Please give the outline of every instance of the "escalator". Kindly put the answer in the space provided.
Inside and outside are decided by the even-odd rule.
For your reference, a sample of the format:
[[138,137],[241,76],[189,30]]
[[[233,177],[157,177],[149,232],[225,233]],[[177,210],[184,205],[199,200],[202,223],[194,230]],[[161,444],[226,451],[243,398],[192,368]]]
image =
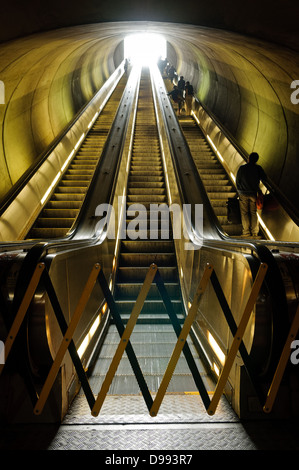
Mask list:
[[[219,224],[224,232],[231,237],[239,237],[242,233],[242,224],[231,223],[228,217],[228,210],[227,203],[228,199],[237,197],[237,192],[234,184],[217,156],[209,144],[203,132],[192,115],[188,116],[181,112],[177,117],[182,132],[188,145],[191,154],[206,193]],[[168,81],[164,83],[168,93],[171,89],[171,85]]]
[[[127,237],[121,243],[114,295],[117,307],[123,322],[126,323],[133,308],[149,267],[153,262],[157,265],[179,321],[183,322],[184,318],[174,244],[171,234],[167,239],[160,221],[158,239],[154,240],[149,238],[150,205],[167,203],[167,198],[161,154],[149,73],[149,69],[143,69],[141,78],[130,170],[128,175],[126,219]],[[177,339],[157,287],[153,282],[131,337],[131,342],[150,391],[157,392]],[[108,368],[120,339],[115,325],[112,322],[93,370],[91,381],[96,392],[104,379]],[[138,394],[140,391],[127,357],[124,355],[110,388],[109,394]],[[167,391],[180,393],[198,391],[183,355],[179,361]],[[135,214],[134,204],[142,204],[146,209],[142,215],[142,222],[135,230],[131,229]],[[189,345],[198,368],[204,375],[204,369],[192,341]],[[151,217],[158,220],[158,212],[151,211]]]
[[230,236],[240,236],[242,233],[242,225],[229,223],[227,215],[227,199],[237,197],[237,192],[233,184],[219,160],[208,143],[203,133],[192,116],[182,116],[178,117],[183,133],[186,139],[199,174],[205,188],[213,209],[223,230]]
[[113,93],[91,128],[71,162],[63,176],[57,185],[53,193],[27,235],[26,239],[51,239],[64,237],[69,232],[77,217],[87,192],[104,147],[127,82],[127,76],[123,75]]
[[[147,273],[152,262],[157,265],[175,311],[182,325],[185,317],[185,305],[194,298],[194,290],[197,286],[205,263],[213,264],[227,295],[232,298],[232,309],[237,311],[251,287],[251,279],[260,262],[274,257],[262,246],[233,240],[207,241],[199,251],[189,252],[175,245],[171,235],[161,222],[161,215],[154,205],[168,205],[169,187],[176,191],[180,185],[182,203],[194,204],[201,201],[197,173],[181,151],[183,147],[179,139],[183,139],[168,111],[168,119],[172,120],[169,133],[173,132],[179,152],[174,156],[175,145],[170,146],[174,153],[165,156],[166,143],[162,155],[154,101],[149,71],[143,68],[140,80],[139,93],[131,154],[122,151],[126,145],[121,144],[113,156],[110,148],[103,152],[105,163],[91,185],[85,181],[84,188],[80,185],[76,168],[70,166],[71,178],[79,183],[76,187],[71,180],[62,191],[54,191],[56,201],[50,210],[63,210],[57,199],[69,198],[68,206],[72,206],[74,194],[85,194],[88,188],[97,191],[84,207],[85,224],[94,224],[95,207],[102,202],[110,202],[126,192],[126,238],[120,240],[120,247],[117,253],[116,241],[100,238],[98,234],[65,243],[55,242],[55,238],[67,233],[73,224],[74,218],[65,227],[62,222],[59,233],[50,223],[57,217],[49,217],[49,225],[52,230],[51,234],[43,235],[44,231],[29,235],[39,238],[53,237],[53,242],[37,244],[40,254],[33,259],[32,268],[41,260],[46,261],[59,298],[63,299],[67,320],[71,318],[82,288],[90,272],[90,267],[97,263],[102,266],[107,282],[111,287],[114,276],[114,255],[117,259],[117,268],[114,285],[114,298],[123,322],[127,322]],[[131,336],[131,342],[150,391],[157,392],[176,342],[177,337],[155,283],[153,283]],[[193,148],[201,152],[202,179],[207,178],[207,190],[222,227],[226,227],[225,203],[227,198],[234,195],[233,189],[206,143],[198,140],[198,128],[190,119],[182,119],[180,124],[190,136],[189,145],[193,149],[192,139],[196,133],[196,141]],[[92,357],[90,370],[92,374],[90,382],[94,393],[99,391],[120,340],[118,329],[112,319],[106,335],[106,327],[94,336],[90,349],[82,359],[85,367],[95,350],[99,354]],[[261,298],[256,315],[257,319],[264,318],[267,306],[267,319],[263,322],[255,322],[253,326],[258,330],[257,340],[261,339],[264,350],[265,337],[264,330],[270,335],[272,309],[276,308],[278,315],[285,310],[283,286],[277,269],[271,268],[271,279],[267,280],[266,302]],[[222,323],[222,311],[211,290],[207,295],[199,321],[203,338],[193,332],[201,342],[211,332],[225,352],[229,346],[229,333],[227,325]],[[140,394],[139,386],[131,368],[128,358],[124,353],[108,394]],[[83,314],[84,324],[80,325],[74,340],[77,347],[87,338],[100,309],[105,312],[107,305],[98,284],[90,307]],[[181,355],[168,388],[168,392],[181,393],[199,391],[197,387],[185,359]],[[188,338],[189,346],[207,390],[213,389],[212,379],[208,374],[193,342]],[[43,322],[48,316],[46,300],[42,299],[36,316],[31,322],[38,325],[33,343],[40,337],[40,330],[48,328]],[[95,135],[99,145],[105,146],[98,135],[110,129],[97,121],[87,137]],[[236,391],[236,402],[247,389],[237,377],[232,377],[232,390]],[[150,221],[156,221],[159,228],[157,239],[153,238],[149,232]],[[90,160],[90,147],[87,139],[78,152],[79,158],[86,151],[87,160]],[[68,375],[68,385],[74,380],[73,371],[69,365],[63,364]],[[216,355],[208,344],[202,344],[206,352],[216,361]],[[70,394],[67,384],[65,394],[72,399],[75,393],[73,388]],[[57,326],[49,334],[49,338],[56,338]],[[85,173],[93,174],[93,168],[84,168]],[[73,188],[70,197],[66,195],[68,187]],[[274,327],[276,331],[281,331],[279,318],[279,325]],[[215,188],[216,175],[221,176]],[[25,273],[25,284],[31,277]],[[79,203],[73,210],[79,211],[81,197]],[[19,264],[27,256],[23,252]],[[97,150],[97,160],[103,150]],[[9,289],[7,298],[13,298]],[[168,162],[172,158],[173,168]],[[118,130],[118,123],[112,125]],[[241,283],[246,279],[246,287]],[[128,111],[130,117],[135,113]]]

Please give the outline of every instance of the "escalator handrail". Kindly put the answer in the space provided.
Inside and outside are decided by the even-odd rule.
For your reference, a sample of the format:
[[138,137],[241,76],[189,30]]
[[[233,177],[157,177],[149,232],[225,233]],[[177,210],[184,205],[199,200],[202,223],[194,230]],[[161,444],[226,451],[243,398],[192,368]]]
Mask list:
[[[219,239],[203,239],[203,246],[219,249],[231,252],[238,251],[249,254],[260,263],[266,263],[269,268],[266,275],[265,284],[271,297],[273,309],[272,322],[273,331],[272,346],[272,354],[269,362],[272,364],[275,360],[283,342],[282,339],[287,331],[287,318],[281,313],[287,311],[287,301],[285,289],[282,277],[273,254],[267,245],[261,241],[251,241],[232,239],[224,235],[217,220],[215,233],[218,233]],[[203,185],[200,179],[187,143],[184,136],[181,132],[178,120],[170,101],[166,110],[158,89],[157,91],[160,106],[162,105],[165,128],[168,135],[172,160],[178,186],[182,203],[190,203],[188,196],[190,188],[184,186],[184,178],[182,178],[182,169],[180,163],[180,155],[178,155],[177,146],[173,142],[173,135],[180,133],[181,147],[184,147],[188,161],[191,165],[194,164],[194,172],[192,175],[196,184],[199,180],[198,188],[200,200],[207,202],[206,210],[210,221],[214,223],[215,219],[215,215]],[[283,243],[271,242],[272,247],[278,247],[289,245]],[[169,121],[176,131],[172,133],[169,127]],[[166,96],[165,89],[163,84],[164,96]],[[167,114],[172,116],[167,120]],[[160,87],[162,82],[162,78],[159,82]],[[194,225],[192,230],[196,231]]]
[[[77,231],[80,226],[84,225],[85,214],[88,208],[88,204],[90,199],[90,195],[97,186],[97,177],[101,171],[105,166],[105,161],[110,158],[109,151],[109,146],[112,140],[117,135],[118,142],[120,143],[117,148],[120,156],[124,143],[125,135],[130,113],[130,104],[133,100],[133,93],[128,93],[124,92],[117,110],[114,121],[109,132],[96,173],[92,179],[86,199],[83,203],[78,217],[69,234],[63,238],[51,239],[45,241],[35,240],[28,240],[17,242],[13,242],[5,243],[0,245],[0,250],[5,251],[20,250],[29,251],[37,245],[44,246],[44,252],[64,250],[70,248],[78,248],[97,243],[97,238],[93,237],[76,240],[75,236]],[[110,180],[108,188],[105,193],[101,190],[101,200],[111,204],[113,199],[115,186],[117,181],[119,165],[120,163],[118,158],[113,172],[111,170],[106,178]],[[120,126],[118,115],[123,113],[122,122]]]
[[[45,260],[46,256],[51,253],[57,253],[64,250],[85,248],[96,244],[101,236],[88,238],[76,239],[74,236],[80,224],[84,224],[84,213],[88,209],[88,199],[83,207],[82,214],[76,226],[70,236],[60,239],[40,241],[36,240],[29,240],[18,242],[5,243],[0,245],[1,252],[19,251],[27,252],[24,260],[22,264],[22,269],[19,274],[21,286],[23,281],[26,285],[26,279],[31,279],[32,265],[36,266],[37,263]],[[128,99],[124,92],[117,110],[115,120],[112,125],[107,141],[113,139],[113,135],[116,133],[121,135],[121,142],[119,148],[120,155],[122,150],[131,109],[129,104],[134,101],[134,93],[130,93]],[[108,176],[109,182],[108,189],[101,196],[104,201],[111,204],[113,199],[118,176],[118,171],[120,163],[120,158],[118,158],[115,167],[115,172],[111,171]],[[109,142],[104,148],[102,156],[100,160],[99,171],[105,166],[105,159],[110,158],[109,151]],[[121,129],[116,127],[119,125],[118,118],[118,113],[123,113],[123,124]],[[98,182],[96,176],[92,181],[90,188],[91,192]],[[21,292],[25,289],[21,287]]]
[[115,189],[117,182],[121,160],[121,155],[124,147],[126,134],[134,97],[132,92],[126,93],[126,89],[118,106],[114,120],[103,148],[101,157],[98,163],[91,181],[89,188],[78,215],[69,233],[68,238],[73,239],[84,224],[85,215],[87,211],[95,213],[95,204],[92,203],[93,195],[99,185],[99,177],[105,173],[106,160],[111,160],[114,154],[115,156],[114,167],[109,169],[110,173],[108,188],[104,193],[102,187],[99,195],[101,199],[97,199],[96,205],[103,203],[108,203],[111,207],[114,197]]
[[[284,249],[289,250],[298,249],[298,243],[294,242],[263,240],[257,242],[240,239],[233,239],[224,232],[215,214],[210,201],[208,197],[203,183],[199,175],[185,137],[181,130],[176,114],[167,96],[162,78],[159,82],[159,86],[162,90],[161,94],[157,86],[157,94],[164,117],[165,129],[167,133],[169,141],[174,170],[176,175],[176,180],[180,194],[181,199],[184,204],[190,203],[194,203],[194,200],[202,200],[209,219],[214,227],[214,232],[218,235],[219,239],[209,239],[205,238],[205,241],[214,246],[230,248],[255,250],[257,246],[263,245],[269,247],[269,249]],[[194,181],[194,187],[197,186],[199,197],[190,201],[187,195],[190,193],[190,188],[185,186],[184,181],[184,169],[180,164],[183,152],[193,173],[188,176]],[[173,139],[174,135],[180,139],[180,154],[178,153],[177,146]],[[163,97],[167,97],[167,110],[163,102]],[[173,128],[171,129],[176,131],[171,133],[170,123]]]
[[[48,158],[50,155],[61,141],[78,121],[85,112],[97,99],[101,90],[98,90],[89,102],[82,106],[80,110],[77,112],[73,118],[62,131],[58,134],[47,148],[37,157],[35,161],[19,179],[7,193],[0,203],[0,217],[27,184],[36,172]],[[121,74],[119,78],[121,78]]]
[[[205,112],[217,126],[221,132],[237,151],[243,159],[245,164],[248,162],[249,154],[245,151],[231,134],[222,124],[218,119],[206,106],[199,98],[197,95],[194,99],[198,104]],[[268,179],[263,183],[266,189],[277,199],[278,203],[282,206],[297,225],[299,225],[299,218],[292,207],[289,201],[283,194],[278,187],[273,181]]]

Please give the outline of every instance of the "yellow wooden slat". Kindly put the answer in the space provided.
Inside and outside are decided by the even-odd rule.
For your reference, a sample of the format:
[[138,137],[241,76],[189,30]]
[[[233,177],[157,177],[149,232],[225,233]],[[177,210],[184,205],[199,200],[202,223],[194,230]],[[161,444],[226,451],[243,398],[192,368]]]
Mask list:
[[224,365],[223,369],[215,389],[211,402],[207,411],[209,415],[213,415],[215,413],[217,406],[222,394],[237,353],[248,323],[252,311],[257,298],[265,276],[267,271],[267,265],[263,263],[260,267],[256,277],[248,300],[243,313],[239,326],[235,335]]
[[213,270],[213,268],[211,265],[207,265],[196,293],[180,334],[177,341],[171,357],[161,383],[157,393],[150,411],[150,416],[156,416],[160,407],[170,381],[181,353],[186,341],[196,315],[198,310],[199,305],[208,283]]
[[135,304],[132,311],[126,327],[122,336],[103,383],[100,391],[98,395],[92,411],[92,416],[98,416],[99,413],[117,369],[126,347],[130,339],[131,334],[137,321],[139,315],[142,309],[152,283],[157,271],[157,266],[152,263],[148,272]]
[[41,413],[54,383],[62,361],[71,341],[77,325],[80,319],[91,293],[99,273],[100,268],[100,264],[95,264],[90,274],[86,284],[83,290],[80,298],[67,330],[61,343],[56,356],[36,404],[34,408],[34,413],[38,415]]
[[[35,292],[42,274],[45,268],[44,263],[39,263],[36,267],[28,286],[17,313],[9,332],[5,344],[5,361],[6,361],[13,345],[13,344],[21,326],[27,311]],[[1,374],[5,364],[0,364],[0,376]]]
[[274,403],[285,369],[290,356],[291,350],[291,343],[296,337],[298,333],[299,327],[299,305],[298,305],[288,336],[284,347],[277,367],[270,387],[267,396],[265,404],[263,408],[266,413],[271,413]]

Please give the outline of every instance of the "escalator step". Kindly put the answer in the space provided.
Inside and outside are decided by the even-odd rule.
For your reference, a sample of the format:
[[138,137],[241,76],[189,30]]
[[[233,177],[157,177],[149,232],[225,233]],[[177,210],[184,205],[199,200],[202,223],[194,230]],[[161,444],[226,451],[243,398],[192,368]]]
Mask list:
[[[141,281],[143,282],[145,278],[148,271],[148,267],[142,267],[134,266],[134,270],[132,267],[118,267],[118,275],[117,280],[121,282],[132,282]],[[160,267],[158,266],[161,276],[165,282],[170,281],[174,282],[177,278],[177,270],[176,266],[172,267]]]
[[74,221],[74,218],[49,218],[39,217],[39,218],[37,222],[36,227],[41,228],[66,228],[66,229],[70,228]]
[[[132,301],[136,299],[142,287],[143,283],[118,283],[114,293],[116,300],[122,301],[127,300]],[[177,283],[165,283],[165,288],[172,300],[180,300],[179,295],[179,287]],[[152,284],[149,291],[147,298],[153,300],[161,300],[161,296],[159,291],[156,285]]]
[[[119,262],[120,266],[136,266],[149,267],[153,262],[159,266],[176,266],[176,258],[174,253],[159,253],[155,254],[143,253],[141,251],[137,253],[121,253]],[[140,243],[140,250],[142,250],[142,243]]]
[[121,240],[121,252],[126,253],[134,253],[138,252],[149,253],[153,253],[153,255],[159,252],[168,253],[173,253],[173,241],[169,240],[163,240],[159,241],[149,240],[142,241],[142,246],[140,245],[140,241],[128,240]]
[[56,209],[50,208],[48,208],[43,210],[42,214],[42,218],[58,218],[62,219],[71,218],[75,218],[80,210],[73,209],[69,209],[65,208],[61,209],[54,208]]
[[63,237],[66,235],[68,228],[39,228],[33,227],[35,228],[32,228],[28,236],[29,239],[53,239]]

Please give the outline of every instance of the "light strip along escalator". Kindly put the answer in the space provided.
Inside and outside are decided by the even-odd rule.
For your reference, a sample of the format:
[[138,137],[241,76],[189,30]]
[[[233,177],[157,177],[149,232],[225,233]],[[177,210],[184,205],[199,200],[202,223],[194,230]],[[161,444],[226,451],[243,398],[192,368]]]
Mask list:
[[[133,148],[127,188],[127,210],[135,203],[143,204],[148,210],[150,204],[168,203],[167,199],[162,161],[151,86],[149,70],[143,68],[141,77]],[[124,323],[128,320],[150,265],[156,263],[179,320],[183,319],[183,307],[181,299],[174,244],[170,233],[170,239],[164,240],[160,235],[158,240],[146,239],[130,239],[122,240],[115,289],[115,300]],[[177,338],[157,288],[154,282],[131,336],[131,343],[150,391],[155,393],[158,389],[175,345]],[[106,374],[120,339],[115,325],[111,324],[94,368],[91,380],[92,388],[98,390]],[[110,388],[109,394],[140,394],[140,390],[127,356],[124,354]],[[168,389],[169,392],[198,391],[183,354],[179,360]],[[204,368],[199,359],[195,347],[190,340],[189,345],[199,370],[204,376]],[[127,218],[127,225],[133,219]],[[147,219],[149,222],[149,214],[147,210]]]
[[228,198],[236,197],[237,195],[234,185],[230,180],[225,170],[207,142],[203,133],[193,117],[181,115],[178,118],[185,137],[189,147],[200,177],[202,181],[214,211],[223,230],[230,236],[239,236],[242,232],[242,228],[241,224],[230,224],[227,217],[227,202]]
[[57,185],[52,195],[41,212],[27,236],[26,239],[48,239],[64,237],[71,228],[74,223],[82,205],[87,192],[95,170],[100,158],[110,130],[116,114],[118,106],[126,85],[127,77],[125,74],[120,80],[114,91],[88,133],[68,168]]

